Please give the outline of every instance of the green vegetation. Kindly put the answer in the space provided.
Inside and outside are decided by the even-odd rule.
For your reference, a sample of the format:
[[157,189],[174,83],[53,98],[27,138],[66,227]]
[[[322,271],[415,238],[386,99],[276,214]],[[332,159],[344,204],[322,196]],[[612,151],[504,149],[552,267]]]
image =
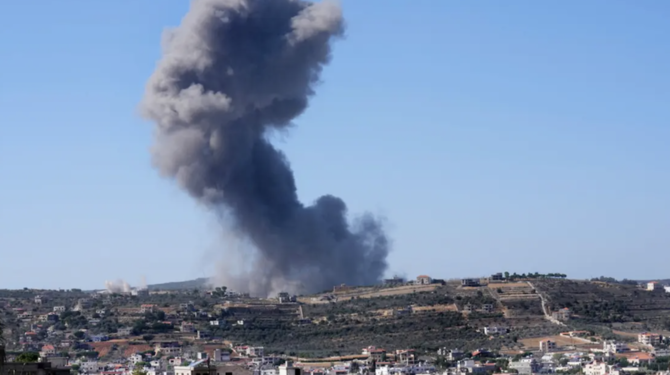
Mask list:
[[24,352],[17,356],[15,361],[21,363],[33,363],[38,361],[39,359],[39,353],[35,352]]
[[537,272],[533,272],[526,274],[524,273],[520,274],[514,273],[510,274],[509,272],[504,272],[505,279],[512,281],[522,279],[566,279],[568,275],[560,273],[555,273],[541,274]]

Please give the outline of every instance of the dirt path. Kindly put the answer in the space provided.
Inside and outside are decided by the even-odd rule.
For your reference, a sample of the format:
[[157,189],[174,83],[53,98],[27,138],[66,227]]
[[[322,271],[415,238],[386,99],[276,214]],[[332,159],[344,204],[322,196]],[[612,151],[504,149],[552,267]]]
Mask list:
[[529,280],[527,283],[536,293],[540,298],[541,300],[541,305],[545,318],[546,319],[555,324],[561,325],[565,326],[565,324],[556,319],[555,319],[548,313],[544,296],[540,293],[537,290]]

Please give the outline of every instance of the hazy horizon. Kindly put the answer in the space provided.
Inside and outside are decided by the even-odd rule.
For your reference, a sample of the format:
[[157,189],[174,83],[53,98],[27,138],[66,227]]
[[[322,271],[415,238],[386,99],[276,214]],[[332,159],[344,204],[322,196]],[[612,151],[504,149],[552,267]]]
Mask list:
[[[285,153],[293,168],[300,201],[308,204],[326,193],[344,198],[352,215],[369,211],[384,217],[392,243],[387,277],[425,274],[441,278],[484,276],[496,272],[559,272],[581,279],[603,276],[643,280],[670,278],[666,267],[670,258],[670,147],[669,77],[670,47],[663,36],[670,35],[670,3],[597,0],[580,3],[540,3],[524,0],[512,3],[438,2],[423,3],[342,1],[347,37],[335,43],[332,62],[326,66],[309,107],[288,131],[273,137],[272,142]],[[44,2],[36,12],[30,2],[5,2],[0,9],[0,35],[6,35],[0,69],[0,250],[0,288],[102,289],[105,280],[123,279],[135,286],[143,275],[149,284],[211,276],[217,263],[239,264],[233,259],[222,259],[222,234],[215,217],[155,171],[151,163],[152,125],[140,118],[138,104],[160,56],[162,30],[178,25],[188,8],[188,1],[170,0],[158,4],[150,2]]]

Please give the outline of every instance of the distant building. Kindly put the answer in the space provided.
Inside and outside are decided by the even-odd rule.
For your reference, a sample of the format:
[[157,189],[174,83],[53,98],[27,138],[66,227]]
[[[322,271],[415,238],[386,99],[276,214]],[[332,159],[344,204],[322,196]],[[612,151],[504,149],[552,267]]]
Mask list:
[[384,285],[389,286],[399,286],[404,284],[405,283],[404,279],[398,276],[394,276],[393,278],[389,279],[385,279],[383,282]]
[[161,353],[166,356],[177,355],[181,354],[181,348],[178,342],[161,342],[156,344],[154,349],[156,353],[156,354]]
[[0,373],[3,374],[40,375],[70,375],[70,368],[61,368],[53,366],[50,362],[22,363],[8,362],[4,364]]
[[194,324],[187,322],[183,322],[181,323],[180,332],[185,333],[195,333],[195,328]]
[[622,353],[628,351],[629,349],[627,345],[623,343],[617,342],[613,340],[606,340],[603,344],[603,352],[613,354],[618,353]]
[[185,366],[174,366],[174,375],[216,375],[218,369],[214,366],[211,366],[209,359],[203,359],[198,361],[194,362],[189,365]]
[[248,356],[259,357],[263,357],[264,355],[264,347],[254,347],[248,346],[250,347],[247,347],[246,353]]
[[542,352],[550,352],[555,350],[556,348],[556,342],[549,340],[543,340],[539,342],[539,350]]
[[480,281],[479,279],[471,278],[461,279],[461,285],[464,287],[477,287],[481,285]]
[[450,361],[455,361],[459,360],[465,356],[465,354],[462,350],[458,349],[452,349],[447,355],[447,359]]
[[215,348],[213,355],[213,361],[218,362],[227,362],[231,360],[230,356],[230,352],[226,350],[216,349]]
[[152,304],[142,304],[139,311],[142,314],[154,312],[157,310],[156,305]]
[[53,356],[56,354],[56,350],[54,346],[52,345],[44,345],[41,349],[40,353],[40,357],[44,358],[48,357]]
[[426,275],[419,275],[418,277],[417,275],[416,282],[414,282],[418,285],[428,285],[432,283],[432,278]]
[[567,307],[552,313],[552,317],[557,320],[562,321],[566,321],[570,320],[571,316],[571,310]]
[[490,313],[493,312],[494,308],[494,305],[492,304],[483,304],[481,310],[486,313]]
[[484,330],[484,334],[489,335],[496,335],[503,334],[508,332],[508,328],[503,327],[491,326],[489,327],[485,327]]
[[656,281],[652,281],[647,284],[647,290],[650,291],[663,291],[664,289],[663,285]]
[[53,308],[53,312],[57,313],[61,313],[66,311],[66,307],[64,306],[54,306]]
[[503,281],[504,279],[503,273],[499,272],[499,273],[492,274],[489,279],[491,281]]
[[279,302],[282,303],[287,303],[296,302],[296,296],[293,295],[293,296],[286,292],[280,292],[278,295]]
[[300,370],[299,368],[295,368],[292,361],[288,360],[283,364],[278,367],[279,373],[279,375],[299,375],[301,371]]
[[110,338],[106,335],[92,335],[94,336],[90,336],[90,341],[93,342],[102,342],[110,340],[108,339]]
[[656,346],[660,344],[662,340],[662,336],[660,334],[644,333],[640,333],[638,336],[638,342],[643,344],[645,345]]
[[524,358],[517,361],[513,361],[509,363],[509,369],[517,370],[519,374],[525,375],[529,375],[538,372],[540,368],[539,363],[533,358]]
[[132,328],[128,327],[124,327],[122,328],[118,328],[117,333],[118,336],[130,336],[132,333]]

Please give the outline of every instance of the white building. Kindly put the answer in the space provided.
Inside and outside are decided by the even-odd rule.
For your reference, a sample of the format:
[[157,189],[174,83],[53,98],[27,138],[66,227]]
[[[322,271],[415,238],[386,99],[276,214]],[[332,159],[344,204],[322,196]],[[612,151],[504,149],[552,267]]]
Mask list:
[[247,354],[248,356],[263,357],[264,355],[264,347],[251,347],[251,346],[247,348]]
[[662,336],[658,334],[646,333],[642,333],[638,335],[638,342],[643,344],[646,345],[655,346],[659,344],[662,340]]
[[53,308],[53,312],[57,313],[61,313],[66,311],[66,307],[64,306],[54,306]]
[[205,359],[194,362],[187,366],[174,366],[174,374],[177,375],[215,375],[217,371],[216,367],[210,364],[207,359]]
[[490,326],[492,327],[485,327],[484,330],[484,334],[489,335],[494,335],[503,334],[508,332],[508,329],[504,327]]
[[626,344],[617,342],[612,340],[608,340],[603,342],[603,351],[606,353],[620,353],[624,352],[628,350],[628,348]]
[[130,362],[134,365],[135,365],[139,362],[143,362],[143,358],[142,354],[138,353],[135,353],[129,357],[129,362]]
[[[278,367],[279,373],[279,375],[296,375],[296,369],[293,365],[292,361],[288,360],[283,364]],[[178,375],[180,374],[176,374],[174,375]]]
[[161,353],[166,356],[177,355],[181,354],[181,348],[178,343],[174,342],[165,342],[161,343],[157,343],[155,346],[155,352],[156,354]]
[[230,353],[229,351],[219,349],[215,349],[213,355],[213,361],[218,362],[227,362],[231,360]]
[[556,342],[549,340],[543,340],[539,342],[539,350],[543,352],[548,352],[552,351],[556,349]]
[[100,367],[97,361],[87,361],[85,362],[81,362],[79,365],[80,367],[80,371],[86,373],[97,373],[100,371]]
[[664,289],[663,285],[656,281],[652,281],[647,284],[647,290],[650,291],[659,291],[664,290]]
[[583,368],[583,371],[585,375],[605,375],[609,373],[609,366],[604,362],[594,362],[586,364]]
[[432,282],[432,278],[426,275],[419,275],[418,277],[417,275],[416,281],[415,283],[419,285],[430,285]]
[[185,322],[182,322],[180,329],[181,332],[184,333],[195,333],[195,328],[194,324]]

